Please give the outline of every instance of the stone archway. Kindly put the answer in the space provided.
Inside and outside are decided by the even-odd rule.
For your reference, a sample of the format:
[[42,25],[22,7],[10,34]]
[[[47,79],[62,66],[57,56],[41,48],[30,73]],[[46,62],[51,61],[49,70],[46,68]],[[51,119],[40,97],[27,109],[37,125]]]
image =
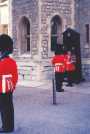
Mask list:
[[23,18],[20,20],[19,26],[19,30],[20,44],[20,52],[21,54],[25,54],[30,53],[30,23],[27,17],[23,16],[25,17],[21,17]]
[[52,18],[51,23],[51,51],[55,51],[56,45],[58,44],[62,44],[62,38],[63,40],[62,35],[62,22],[60,17],[58,16],[60,15],[56,15]]

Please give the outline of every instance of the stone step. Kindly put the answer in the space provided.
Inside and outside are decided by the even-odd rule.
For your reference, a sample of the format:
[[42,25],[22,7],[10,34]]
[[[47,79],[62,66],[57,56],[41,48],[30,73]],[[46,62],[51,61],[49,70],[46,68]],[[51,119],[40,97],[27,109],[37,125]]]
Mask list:
[[21,86],[30,87],[42,87],[44,84],[44,86],[49,82],[47,81],[38,81],[28,80],[30,81],[22,80],[24,81],[20,80],[19,80],[17,84],[17,86]]
[[28,61],[26,60],[21,61],[20,58],[17,62],[19,73],[19,79],[22,80],[27,80],[25,81],[31,80],[29,81],[34,80],[35,81],[47,79],[51,79],[52,75],[52,67],[47,64],[43,63],[42,63],[31,61],[26,62]]

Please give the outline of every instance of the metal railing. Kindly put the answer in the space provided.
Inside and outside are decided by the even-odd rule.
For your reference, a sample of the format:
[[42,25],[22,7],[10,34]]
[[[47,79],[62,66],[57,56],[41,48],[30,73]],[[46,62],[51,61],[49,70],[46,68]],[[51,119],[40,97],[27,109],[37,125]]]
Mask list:
[[52,100],[54,105],[58,104],[57,103],[56,98],[56,86],[55,77],[54,70],[54,66],[43,66],[46,68],[50,68],[42,71],[42,72],[51,71],[52,71],[52,77],[51,75],[52,79],[51,78],[52,82],[52,94],[53,98],[52,96],[53,100]]
[[[45,68],[42,70],[38,70],[42,72],[42,73],[47,72],[50,76],[51,75],[51,79],[48,79],[52,81],[52,101],[55,106],[57,104],[56,99],[56,88],[55,77],[54,70],[54,66],[42,66]],[[24,81],[24,78],[26,74],[24,74],[26,70],[27,71],[30,71],[28,70],[27,69],[19,69],[19,74],[22,75]],[[30,70],[32,70],[33,70],[34,67],[37,67],[35,66],[27,66],[31,68]],[[51,71],[51,74],[49,74],[50,73]],[[21,70],[25,70],[23,71]],[[23,67],[24,67],[24,66],[23,65]]]

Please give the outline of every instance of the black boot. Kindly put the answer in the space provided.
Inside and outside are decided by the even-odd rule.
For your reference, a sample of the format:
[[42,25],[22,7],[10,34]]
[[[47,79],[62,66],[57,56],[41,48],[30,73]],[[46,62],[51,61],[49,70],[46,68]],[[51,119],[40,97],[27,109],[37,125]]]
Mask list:
[[64,89],[57,89],[59,90],[56,89],[57,92],[64,92]]
[[65,86],[69,87],[73,87],[73,84],[68,84]]

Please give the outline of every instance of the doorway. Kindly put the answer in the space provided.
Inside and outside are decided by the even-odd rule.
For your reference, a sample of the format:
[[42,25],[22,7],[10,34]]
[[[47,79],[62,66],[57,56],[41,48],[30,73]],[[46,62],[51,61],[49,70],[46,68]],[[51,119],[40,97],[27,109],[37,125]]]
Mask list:
[[21,54],[23,54],[27,53],[25,54],[30,53],[30,23],[27,17],[24,16],[24,18],[23,16],[20,22],[19,29],[20,43],[20,50]]
[[62,22],[60,17],[58,16],[60,15],[56,15],[52,18],[51,23],[51,51],[55,51],[57,46],[57,44],[61,44],[62,42]]

